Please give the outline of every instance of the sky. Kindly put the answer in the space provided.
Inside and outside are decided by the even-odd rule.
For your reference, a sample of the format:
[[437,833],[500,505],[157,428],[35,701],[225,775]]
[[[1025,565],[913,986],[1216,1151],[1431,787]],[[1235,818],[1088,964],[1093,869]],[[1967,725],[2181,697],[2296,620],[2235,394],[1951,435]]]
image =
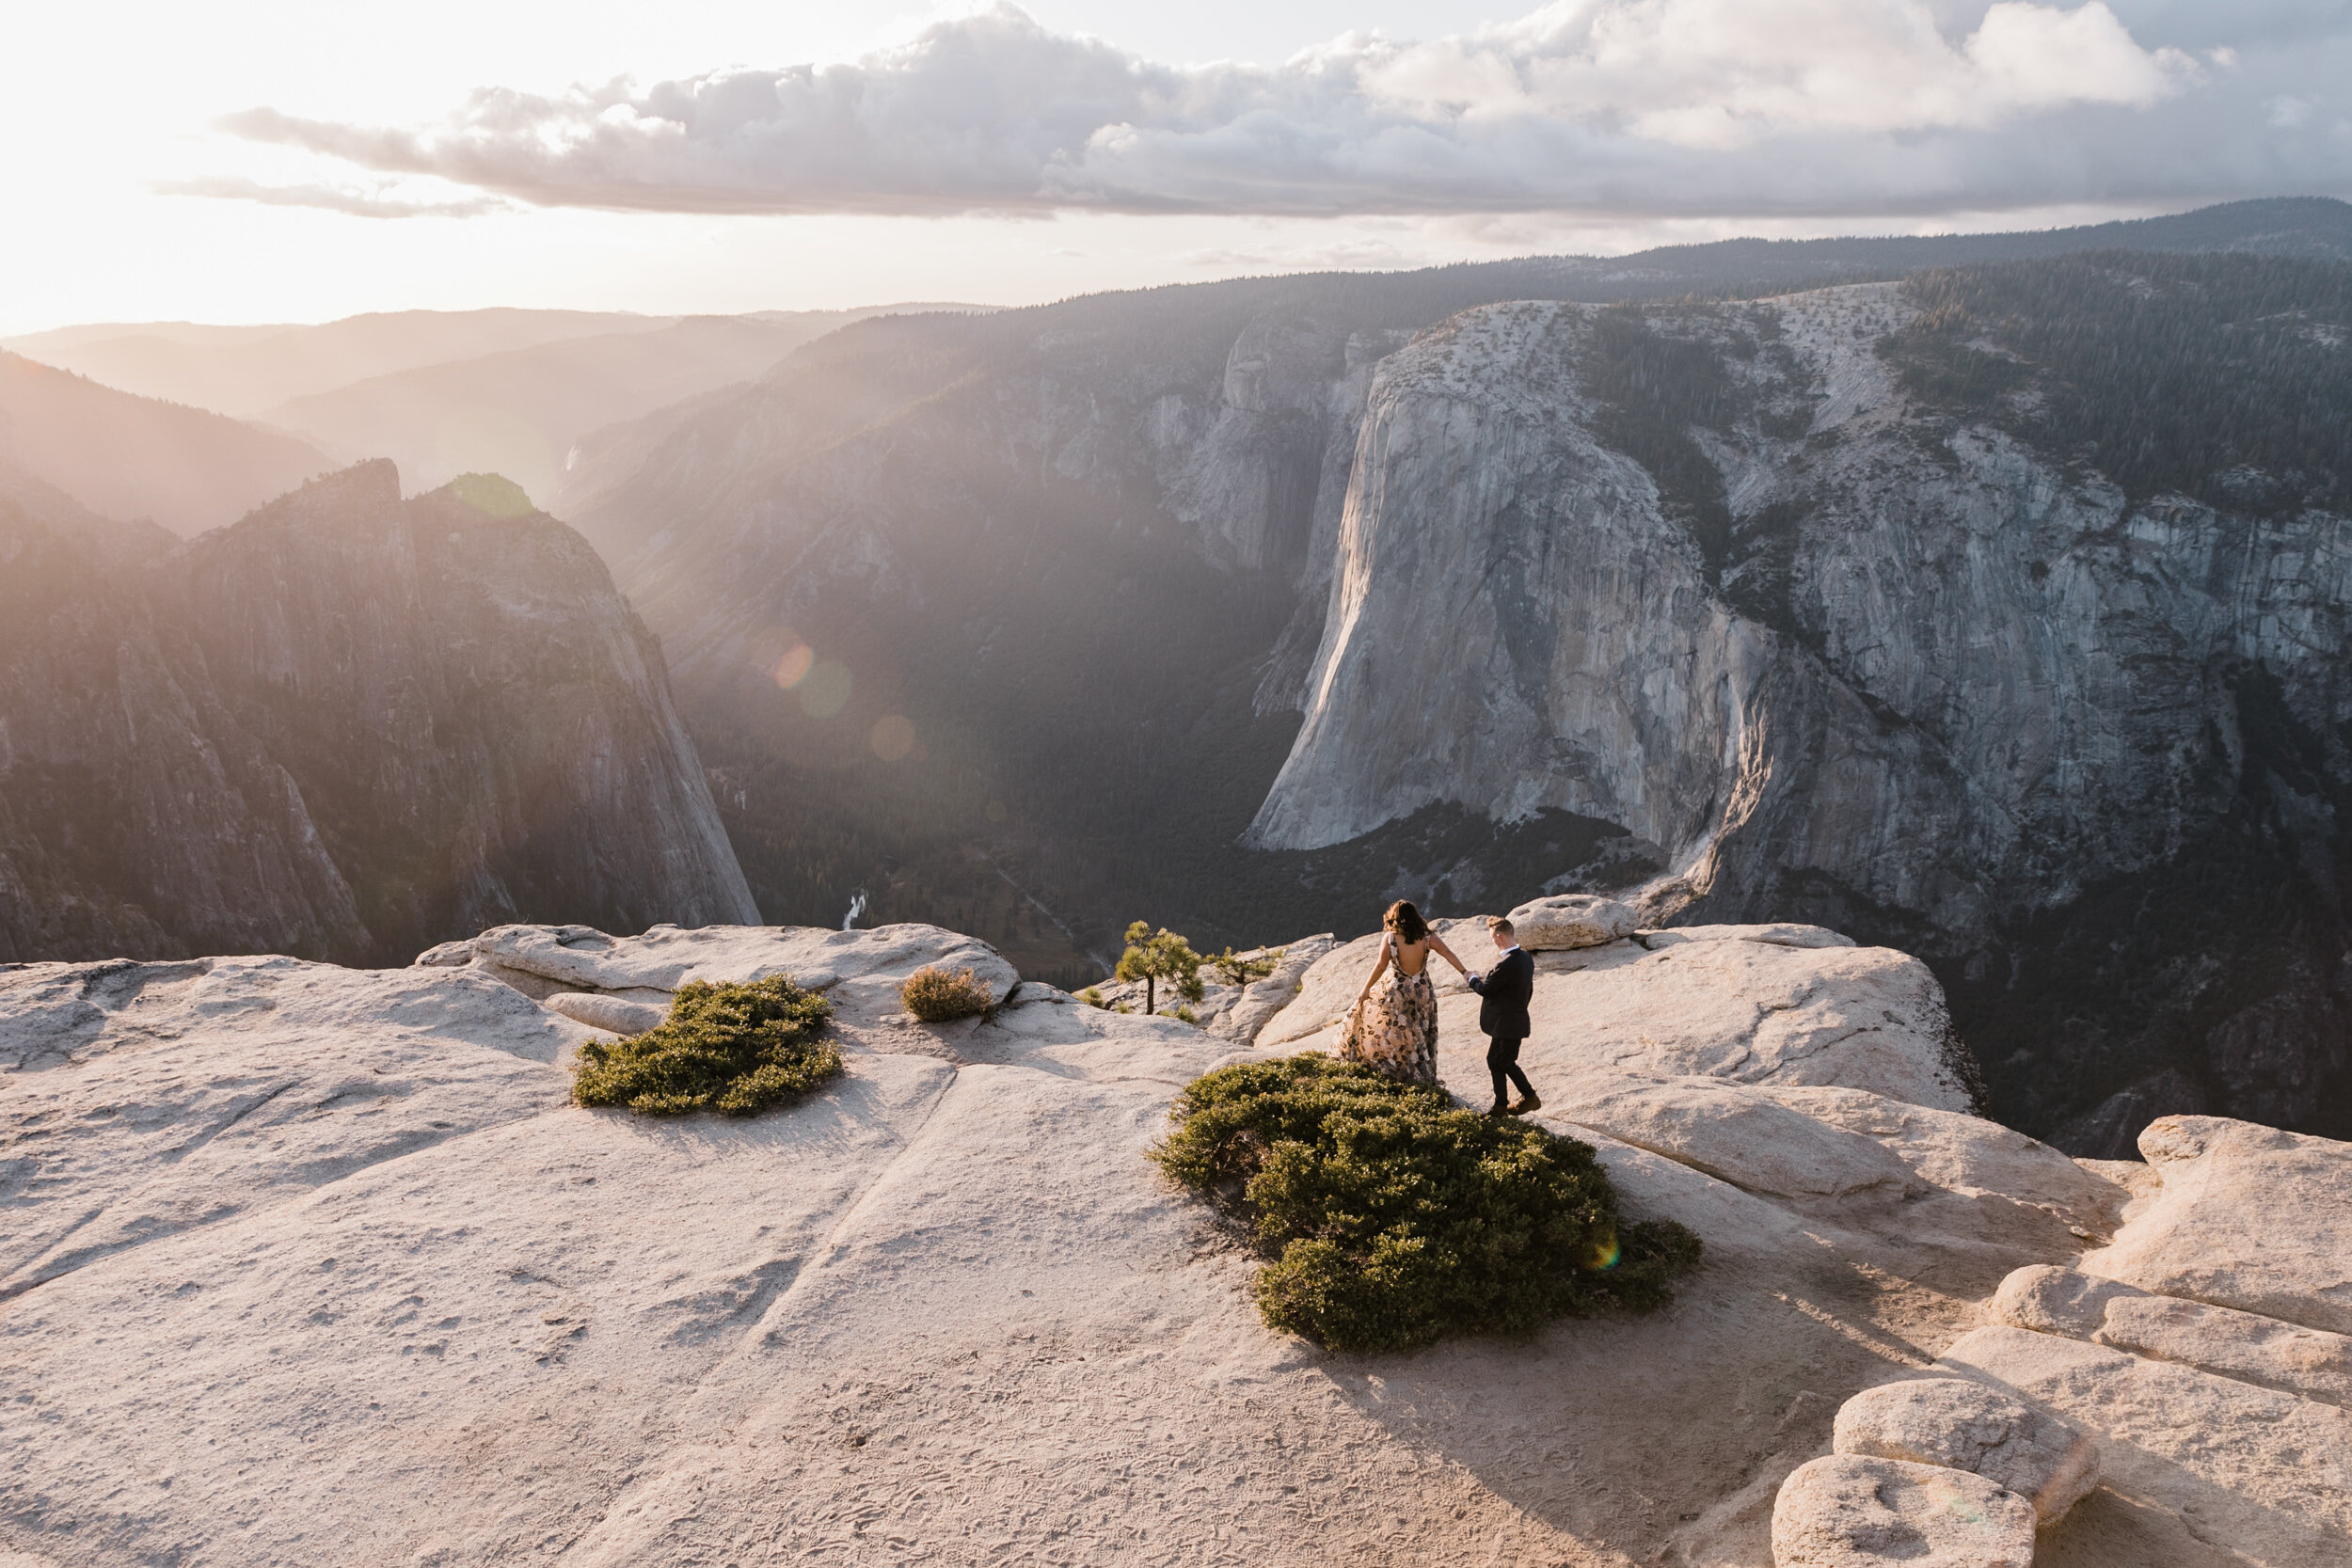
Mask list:
[[2050,227],[2279,193],[2352,197],[2352,0],[1566,0],[1544,8],[1440,0],[804,4],[804,0],[417,0],[319,6],[315,0],[81,0],[10,15],[0,167],[0,335],[98,320],[318,321],[369,309],[527,305],[669,313],[831,308],[904,299],[1026,303],[1100,290],[1305,268],[1402,266],[1724,238]]

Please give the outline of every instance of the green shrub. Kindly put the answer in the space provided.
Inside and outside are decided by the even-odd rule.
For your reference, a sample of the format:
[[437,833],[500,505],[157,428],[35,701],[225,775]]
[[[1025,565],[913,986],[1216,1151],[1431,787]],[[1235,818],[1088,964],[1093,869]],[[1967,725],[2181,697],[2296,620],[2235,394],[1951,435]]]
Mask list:
[[748,1116],[801,1098],[841,1070],[838,1047],[820,1037],[833,1010],[830,1001],[777,976],[746,984],[691,983],[678,989],[668,1019],[644,1035],[613,1042],[591,1041],[581,1045],[572,1093],[573,1102],[585,1106],[624,1106],[642,1115],[676,1115],[707,1108],[731,1116]]
[[993,990],[968,967],[952,973],[938,965],[928,965],[913,973],[900,986],[900,999],[909,1012],[924,1022],[945,1022],[986,1013],[993,1004]]
[[1216,971],[1223,983],[1232,986],[1244,986],[1269,977],[1286,956],[1286,949],[1279,948],[1264,952],[1254,958],[1239,955],[1229,945],[1221,952],[1205,959]]
[[1090,986],[1077,993],[1077,999],[1093,1007],[1100,1009],[1108,1009],[1111,1004],[1105,999],[1098,987]]
[[1253,1288],[1264,1322],[1343,1352],[1406,1351],[1453,1333],[1530,1334],[1552,1318],[1617,1307],[1650,1311],[1671,1300],[1670,1278],[1697,1261],[1700,1240],[1675,1221],[1621,1222],[1613,1191],[1591,1147],[1516,1118],[1495,1118],[1456,1107],[1442,1091],[1398,1082],[1319,1053],[1222,1068],[1189,1084],[1170,1114],[1177,1127],[1151,1154],[1172,1177],[1241,1212],[1265,1262]]
[[1199,1016],[1190,1006],[1180,1003],[1168,1007],[1160,1016],[1171,1018],[1186,1023],[1198,1026],[1200,1022]]

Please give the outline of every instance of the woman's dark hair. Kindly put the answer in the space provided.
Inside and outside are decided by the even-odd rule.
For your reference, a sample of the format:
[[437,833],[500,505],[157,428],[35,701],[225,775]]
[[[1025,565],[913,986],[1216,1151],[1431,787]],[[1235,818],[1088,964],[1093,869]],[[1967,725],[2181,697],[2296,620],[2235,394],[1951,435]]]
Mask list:
[[1414,904],[1406,900],[1398,900],[1390,907],[1384,916],[1384,927],[1405,943],[1417,944],[1426,941],[1430,927]]

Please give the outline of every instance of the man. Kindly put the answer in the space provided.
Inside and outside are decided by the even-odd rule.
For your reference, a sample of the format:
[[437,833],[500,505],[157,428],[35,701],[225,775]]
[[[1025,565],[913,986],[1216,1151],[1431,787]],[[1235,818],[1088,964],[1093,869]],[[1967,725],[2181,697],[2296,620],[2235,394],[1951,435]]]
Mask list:
[[[1542,1108],[1539,1099],[1518,1064],[1518,1051],[1532,1028],[1529,1013],[1534,970],[1533,958],[1518,945],[1513,924],[1506,918],[1490,918],[1487,926],[1501,958],[1486,975],[1470,977],[1467,984],[1483,998],[1478,1027],[1491,1039],[1486,1060],[1492,1077],[1495,1100],[1488,1116],[1525,1115]],[[1517,1104],[1509,1103],[1506,1079],[1517,1085],[1523,1097]]]

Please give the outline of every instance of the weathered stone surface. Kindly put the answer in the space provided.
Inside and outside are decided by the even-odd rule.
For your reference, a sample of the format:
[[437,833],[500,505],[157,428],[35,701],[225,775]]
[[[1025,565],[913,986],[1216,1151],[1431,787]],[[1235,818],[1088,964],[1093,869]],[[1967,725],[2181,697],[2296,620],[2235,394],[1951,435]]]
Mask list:
[[1987,1321],[2039,1332],[2093,1340],[2104,1324],[2107,1302],[2115,1296],[2140,1294],[2133,1286],[2090,1275],[2060,1265],[2034,1264],[2011,1272],[1985,1306]]
[[1877,1139],[1925,1181],[1965,1197],[2008,1203],[2050,1213],[2080,1241],[2112,1234],[2128,1196],[2118,1184],[2043,1144],[1982,1117],[1914,1104],[1847,1087],[1766,1085],[1765,1093],[1821,1122]]
[[562,1105],[565,1078],[548,1064],[589,1032],[471,970],[352,971],[281,958],[228,958],[167,965],[40,965],[1,974],[0,1032],[21,1024],[27,998],[34,1013],[72,1011],[72,1029],[48,1032],[49,1048],[0,1080],[0,1297],[16,1295],[111,1256],[281,1204],[374,1165]]
[[1909,1461],[1974,1472],[2029,1500],[2041,1525],[2059,1520],[2098,1483],[2098,1449],[2090,1434],[1976,1379],[1947,1377],[1911,1379],[1881,1386],[1852,1396],[1840,1407],[1834,1425],[1834,1449],[1836,1453]]
[[[939,930],[656,932],[635,940],[542,927],[490,933],[472,962],[362,973],[274,958],[0,970],[0,1031],[40,1038],[33,1068],[0,1072],[0,1230],[12,1296],[0,1303],[0,1533],[64,1568],[199,1556],[225,1568],[292,1562],[514,1560],[556,1539],[578,1562],[649,1568],[886,1553],[893,1560],[1029,1554],[1144,1565],[1653,1559],[1672,1536],[1727,1562],[1762,1560],[1772,1481],[1822,1444],[1838,1400],[1911,1365],[1964,1326],[1981,1248],[1948,1246],[1931,1229],[1870,1237],[1593,1132],[1630,1217],[1676,1216],[1701,1232],[1708,1259],[1668,1314],[1565,1322],[1529,1341],[1452,1343],[1412,1358],[1327,1358],[1260,1326],[1226,1232],[1144,1161],[1174,1087],[1241,1051],[1205,1029],[1087,1008],[1053,987],[1021,985],[990,1020],[915,1025],[897,1004],[896,983],[922,961],[987,962],[986,949]],[[687,978],[742,979],[777,969],[833,982],[847,1070],[819,1096],[767,1118],[654,1120],[569,1107],[563,1053],[591,1033],[504,982],[648,1004]],[[1449,1075],[1475,1074],[1479,1044],[1454,1028],[1440,1049]],[[1797,1113],[1734,1085],[1704,1085],[1778,1117]],[[1555,1456],[1608,1453],[1607,1487]],[[1242,1479],[1171,1490],[1175,1475]],[[1871,1208],[1881,1227],[1921,1207]]]
[[2035,1516],[2031,1503],[1985,1478],[1969,1472],[1895,1459],[1836,1454],[1812,1461],[1794,1471],[1782,1484],[1772,1513],[1772,1547],[1777,1568],[1871,1568],[1896,1561],[1918,1568],[2031,1568],[2035,1546]]
[[2131,1286],[2053,1265],[2030,1265],[2011,1273],[1987,1306],[1987,1318],[1995,1323],[2074,1338],[2340,1406],[2352,1406],[2352,1338],[2234,1309],[2143,1292]]
[[1299,999],[1307,975],[1315,963],[1338,944],[1330,933],[1323,933],[1283,944],[1281,958],[1271,974],[1241,989],[1240,994],[1219,1008],[1208,1025],[1212,1032],[1241,1046],[1253,1044],[1269,1022]]
[[1851,937],[1819,926],[1787,923],[1744,924],[1729,923],[1664,928],[1642,933],[1640,940],[1645,948],[1655,951],[1692,942],[1745,942],[1796,948],[1854,947],[1858,945]]
[[1632,907],[1613,898],[1584,895],[1563,895],[1544,897],[1519,905],[1509,911],[1517,942],[1529,952],[1561,951],[1595,946],[1632,935],[1638,921]]
[[636,937],[615,937],[580,926],[506,926],[488,930],[472,941],[477,960],[547,982],[548,997],[566,990],[669,992],[692,980],[720,981],[786,975],[806,989],[824,990],[834,1005],[837,1021],[854,1027],[904,1017],[897,988],[914,970],[932,964],[957,971],[968,967],[1000,1003],[1021,983],[1018,974],[989,945],[929,925],[895,925],[845,931],[807,927],[716,927],[691,929],[659,925]]
[[1706,1078],[1647,1079],[1622,1073],[1589,1071],[1570,1075],[1543,1091],[1545,1111],[1565,1121],[1592,1128],[1628,1144],[1661,1154],[1746,1191],[1788,1198],[1842,1197],[1873,1191],[1889,1197],[1927,1190],[1906,1164],[1871,1138],[1828,1126],[1745,1086]]
[[541,1006],[588,1026],[622,1036],[637,1036],[660,1025],[669,1014],[666,1006],[597,992],[564,991],[546,997]]
[[2181,1117],[2153,1121],[2140,1135],[2140,1148],[2162,1177],[2162,1188],[2110,1245],[2083,1258],[2084,1272],[2124,1281],[2153,1292],[2207,1302],[2338,1334],[2352,1334],[2352,1144],[2295,1134],[2222,1117]]
[[[1961,1053],[1937,982],[1918,960],[1888,949],[1858,948],[1843,942],[1799,946],[1751,934],[1719,938],[1694,927],[1655,953],[1631,941],[1537,957],[1531,1036],[1521,1060],[1539,1086],[1600,1068],[1659,1077],[1704,1074],[1749,1084],[1845,1085],[1912,1103],[1960,1113],[1970,1108]],[[1333,948],[1308,972],[1299,997],[1263,1029],[1259,1044],[1329,1047],[1378,951],[1376,935]],[[1434,965],[1443,1033],[1476,1037],[1477,1000],[1441,961]],[[1439,922],[1450,944],[1475,970],[1492,948],[1473,922]]]
[[2262,1564],[2310,1565],[2340,1561],[2352,1539],[2352,1414],[2329,1405],[2062,1337],[1999,1325],[1975,1329],[1947,1349],[1938,1364],[1961,1374],[1983,1378],[2099,1435],[2104,1486],[2193,1521],[2198,1533]]

